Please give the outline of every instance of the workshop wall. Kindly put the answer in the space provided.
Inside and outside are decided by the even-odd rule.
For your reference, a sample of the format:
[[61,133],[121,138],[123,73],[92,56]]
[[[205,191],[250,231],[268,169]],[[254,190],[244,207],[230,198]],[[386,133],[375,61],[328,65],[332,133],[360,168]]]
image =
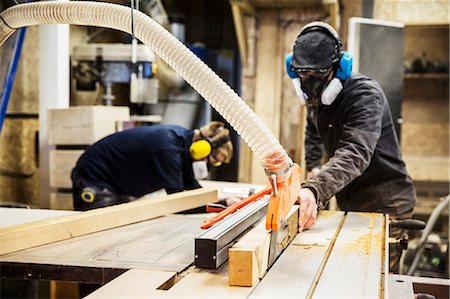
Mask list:
[[39,173],[37,167],[37,146],[36,148],[38,126],[39,94],[38,84],[39,56],[39,30],[37,26],[32,26],[27,29],[14,83],[5,120],[0,137],[0,191],[0,202],[16,202],[39,206]]

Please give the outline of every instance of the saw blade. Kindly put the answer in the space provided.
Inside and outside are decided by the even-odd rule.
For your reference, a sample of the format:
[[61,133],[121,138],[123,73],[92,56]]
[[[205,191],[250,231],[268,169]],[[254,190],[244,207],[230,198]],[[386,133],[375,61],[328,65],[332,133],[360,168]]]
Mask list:
[[277,230],[272,230],[270,234],[269,256],[268,263],[268,268],[270,268],[284,249],[285,248],[287,247],[287,239],[289,239],[289,230],[288,223],[283,219],[280,224],[280,228]]

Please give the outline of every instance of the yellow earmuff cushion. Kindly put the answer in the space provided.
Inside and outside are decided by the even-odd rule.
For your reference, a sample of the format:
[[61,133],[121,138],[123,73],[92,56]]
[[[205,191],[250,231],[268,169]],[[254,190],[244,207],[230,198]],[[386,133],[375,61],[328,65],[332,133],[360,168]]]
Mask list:
[[207,140],[200,140],[195,142],[190,146],[189,150],[191,155],[194,160],[201,160],[209,156],[212,150],[211,145]]

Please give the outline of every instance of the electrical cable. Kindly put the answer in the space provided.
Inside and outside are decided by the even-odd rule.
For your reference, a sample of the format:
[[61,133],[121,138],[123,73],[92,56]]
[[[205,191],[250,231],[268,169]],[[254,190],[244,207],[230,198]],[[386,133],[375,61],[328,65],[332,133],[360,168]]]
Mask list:
[[416,270],[422,255],[424,247],[433,228],[436,222],[441,214],[444,210],[444,209],[449,207],[450,201],[450,195],[447,195],[436,207],[432,212],[429,218],[423,231],[419,242],[413,255],[414,259],[408,271],[408,276],[413,276]]

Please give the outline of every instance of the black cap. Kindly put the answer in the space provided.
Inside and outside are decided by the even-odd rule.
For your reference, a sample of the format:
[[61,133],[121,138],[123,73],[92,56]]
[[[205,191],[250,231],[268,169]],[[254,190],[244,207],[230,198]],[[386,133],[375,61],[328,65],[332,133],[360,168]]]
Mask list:
[[325,69],[330,67],[339,60],[339,55],[337,47],[337,41],[329,35],[321,31],[311,31],[300,35],[295,42],[293,52],[292,67],[295,69]]

